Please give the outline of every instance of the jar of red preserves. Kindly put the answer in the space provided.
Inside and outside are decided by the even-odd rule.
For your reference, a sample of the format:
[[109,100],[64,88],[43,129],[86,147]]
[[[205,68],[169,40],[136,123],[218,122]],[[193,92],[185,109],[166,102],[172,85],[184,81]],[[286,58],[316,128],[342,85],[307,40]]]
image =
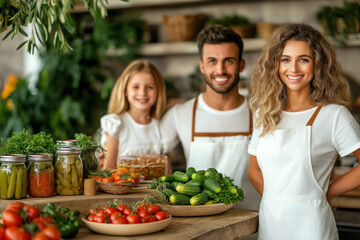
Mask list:
[[29,181],[28,185],[29,187],[28,192],[30,196],[35,197],[48,197],[54,195],[54,175],[53,158],[53,154],[43,153],[37,153],[35,154],[29,154],[29,161],[30,162],[29,169]]

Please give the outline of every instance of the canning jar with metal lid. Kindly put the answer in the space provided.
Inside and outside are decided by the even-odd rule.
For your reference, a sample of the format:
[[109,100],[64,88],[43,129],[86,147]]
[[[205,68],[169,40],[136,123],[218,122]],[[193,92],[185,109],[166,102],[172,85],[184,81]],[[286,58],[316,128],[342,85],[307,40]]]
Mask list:
[[29,155],[29,186],[28,191],[30,196],[35,197],[48,197],[54,195],[54,169],[52,161],[53,161],[53,155],[49,153],[35,153]]
[[0,170],[0,198],[5,199],[17,199],[26,198],[27,194],[27,169],[25,163],[26,159],[26,155],[22,154],[8,154],[6,155],[1,155],[0,158],[1,165]]
[[55,189],[57,194],[62,195],[78,195],[83,193],[83,165],[81,157],[81,148],[69,147],[58,147],[57,150],[57,157],[55,163]]
[[78,141],[74,139],[70,139],[72,140],[58,140],[57,142],[60,148],[61,147],[77,147],[76,142]]

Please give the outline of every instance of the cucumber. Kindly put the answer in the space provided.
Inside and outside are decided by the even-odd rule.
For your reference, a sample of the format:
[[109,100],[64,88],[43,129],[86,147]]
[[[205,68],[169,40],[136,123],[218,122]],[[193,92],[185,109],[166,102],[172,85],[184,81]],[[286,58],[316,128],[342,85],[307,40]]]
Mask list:
[[211,172],[215,174],[219,172],[214,168],[209,168],[205,171],[210,172]]
[[206,193],[199,193],[190,198],[190,204],[193,205],[201,205],[205,204],[208,200],[208,197]]
[[0,196],[2,199],[6,199],[8,185],[7,176],[7,171],[5,170],[0,170],[0,181],[1,187]]
[[182,194],[175,194],[171,196],[170,197],[169,199],[172,204],[177,205],[189,205],[190,203],[190,197],[187,196]]
[[191,180],[186,183],[184,184],[188,185],[192,185],[200,187],[202,186],[202,183],[196,180]]
[[175,181],[171,183],[171,186],[172,190],[176,191],[176,187],[181,184],[183,184],[183,183]]
[[186,170],[185,174],[186,173],[189,177],[190,178],[192,174],[196,172],[195,168],[191,167],[190,167]]
[[211,171],[206,171],[204,174],[205,177],[210,177],[217,178],[217,173],[215,173]]
[[214,193],[219,193],[221,191],[221,187],[218,181],[214,178],[209,177],[211,178],[206,178],[205,182],[204,183],[205,188],[213,192]]
[[15,195],[15,199],[20,199],[22,196],[22,186],[23,182],[22,178],[24,177],[23,173],[23,169],[21,168],[20,168],[18,170],[16,182]]
[[7,190],[7,199],[10,199],[14,197],[15,193],[16,182],[18,170],[19,169],[15,166],[12,167],[12,172],[10,176],[8,189]]
[[213,204],[217,203],[213,200],[211,200],[207,201],[204,205],[207,205]]
[[173,175],[175,179],[175,181],[182,182],[187,182],[189,180],[189,176],[183,172],[177,171],[176,170],[173,174]]
[[237,193],[237,188],[234,186],[228,186],[227,189],[227,191],[231,193],[232,194],[236,195]]
[[199,174],[205,175],[203,174],[207,171],[203,170],[199,170],[197,171],[195,172],[197,173],[201,173]]
[[201,192],[201,191],[200,187],[191,185],[181,184],[176,187],[176,191],[181,194],[184,194],[189,196],[193,196]]
[[174,181],[175,181],[175,177],[172,175],[165,175],[167,176],[162,176],[159,178],[160,182],[170,182],[170,183]]
[[205,176],[199,173],[193,173],[191,177],[192,180],[196,180],[203,184],[206,178]]
[[169,197],[173,195],[176,194],[176,192],[170,189],[166,189],[162,191],[164,192],[163,193],[169,198],[171,198]]
[[215,199],[216,195],[216,194],[211,191],[207,189],[205,189],[201,192],[204,193],[206,193],[209,199]]

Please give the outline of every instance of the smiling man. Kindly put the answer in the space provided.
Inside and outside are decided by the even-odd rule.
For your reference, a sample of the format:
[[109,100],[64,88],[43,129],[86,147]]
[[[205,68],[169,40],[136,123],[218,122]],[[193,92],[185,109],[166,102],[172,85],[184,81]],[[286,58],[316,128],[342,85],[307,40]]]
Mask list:
[[237,206],[246,209],[259,209],[260,196],[255,190],[247,178],[247,172],[249,157],[247,150],[252,130],[252,119],[246,98],[240,95],[238,90],[239,74],[245,69],[245,61],[242,57],[243,43],[242,38],[231,29],[219,26],[211,26],[199,32],[198,41],[198,47],[200,55],[199,65],[206,84],[206,90],[197,97],[182,104],[176,105],[167,112],[161,121],[160,127],[164,146],[166,152],[171,151],[180,141],[184,150],[186,161],[186,167],[193,167],[197,170],[205,170],[212,167],[235,180],[234,183],[244,190],[245,202]]

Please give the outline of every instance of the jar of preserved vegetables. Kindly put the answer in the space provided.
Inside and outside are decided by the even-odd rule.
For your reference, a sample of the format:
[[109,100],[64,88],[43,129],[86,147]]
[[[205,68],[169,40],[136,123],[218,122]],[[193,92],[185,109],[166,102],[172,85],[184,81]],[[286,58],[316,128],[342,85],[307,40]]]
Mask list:
[[56,193],[60,195],[78,195],[83,193],[83,166],[81,156],[81,148],[69,147],[58,147],[57,150],[57,158],[55,162],[55,185]]
[[0,172],[0,197],[3,199],[17,199],[26,198],[27,194],[27,187],[28,183],[27,174],[27,169],[25,163],[26,159],[26,155],[22,154],[9,154],[5,155],[1,155],[0,158],[1,165]]
[[28,191],[30,196],[35,197],[48,197],[54,195],[54,169],[52,161],[53,161],[53,155],[48,153],[37,153],[29,155],[29,186]]

